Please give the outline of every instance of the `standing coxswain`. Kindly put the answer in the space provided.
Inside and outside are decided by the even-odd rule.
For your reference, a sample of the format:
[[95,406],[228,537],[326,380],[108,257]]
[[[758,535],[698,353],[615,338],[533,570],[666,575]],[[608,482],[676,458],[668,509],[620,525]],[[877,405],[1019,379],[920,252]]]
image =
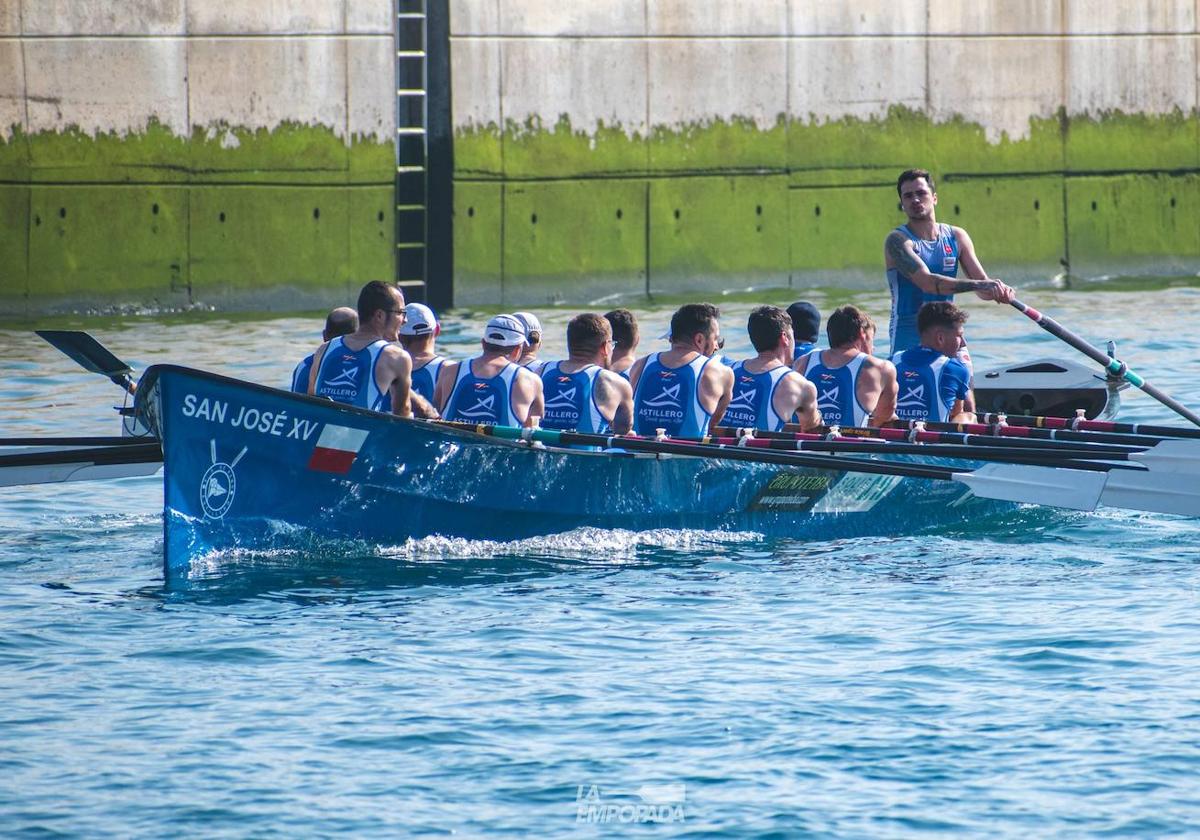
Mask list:
[[410,303],[405,307],[406,319],[399,329],[399,341],[412,358],[412,391],[433,402],[435,386],[442,366],[447,360],[436,352],[435,343],[440,331],[440,325],[433,311],[426,305],[419,303]]
[[419,417],[437,416],[426,400],[410,394],[412,361],[409,355],[396,341],[399,327],[405,319],[404,296],[399,288],[381,281],[371,281],[361,289],[357,304],[359,327],[352,333],[331,339],[315,351],[307,393],[367,409],[392,413],[404,417],[411,417],[415,411]]
[[733,386],[731,399],[722,421],[723,425],[774,431],[778,431],[795,418],[805,430],[821,427],[822,419],[817,407],[817,393],[812,383],[791,369],[795,341],[791,319],[785,311],[775,306],[760,306],[750,313],[747,324],[748,335],[758,356],[733,364]]
[[974,422],[974,416],[966,406],[973,404],[969,369],[955,357],[963,345],[963,326],[969,314],[947,301],[936,301],[923,304],[916,317],[921,345],[893,355],[898,383],[896,413],[900,420],[923,420],[941,422]]
[[632,387],[627,380],[607,368],[611,360],[613,342],[609,322],[599,314],[585,313],[575,317],[567,324],[567,342],[569,358],[563,361],[545,363],[541,375],[545,410],[542,425],[547,428],[598,434],[609,433],[628,434],[632,423]]
[[435,404],[442,408],[442,414],[445,420],[493,425],[533,427],[543,413],[542,383],[538,376],[518,363],[526,343],[525,325],[511,314],[496,315],[487,323],[481,340],[482,354],[472,359],[459,362],[449,361],[442,365],[435,392]]
[[830,315],[826,328],[830,349],[812,351],[795,362],[795,370],[803,374],[816,388],[820,413],[825,425],[854,426],[881,426],[894,418],[897,394],[896,370],[892,362],[872,356],[877,326],[869,316],[851,304],[839,308]]
[[697,437],[707,435],[720,423],[732,396],[733,375],[730,369],[713,357],[725,344],[720,334],[719,309],[707,303],[683,305],[672,316],[670,334],[671,348],[664,352],[647,355],[636,362],[629,373],[634,392],[634,431],[641,435],[654,435],[660,428],[673,437]]
[[[923,303],[934,301],[952,301],[955,294],[972,291],[982,299],[1004,304],[1010,303],[1016,294],[1012,288],[998,280],[990,278],[976,255],[972,240],[964,228],[937,223],[935,213],[938,198],[932,176],[925,169],[910,169],[898,176],[897,187],[901,209],[907,217],[907,222],[893,230],[885,240],[885,266],[892,302],[889,332],[892,355],[919,345],[916,315]],[[973,373],[971,360],[965,342],[957,358]],[[968,279],[956,279],[960,265]],[[974,411],[973,401],[968,403],[967,410]]]

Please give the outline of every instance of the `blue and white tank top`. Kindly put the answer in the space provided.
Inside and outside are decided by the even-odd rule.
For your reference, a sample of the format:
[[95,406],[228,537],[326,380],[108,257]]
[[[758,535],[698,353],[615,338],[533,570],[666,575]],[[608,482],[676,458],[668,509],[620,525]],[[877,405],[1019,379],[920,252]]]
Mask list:
[[892,356],[897,369],[898,393],[896,411],[897,417],[902,420],[926,420],[943,423],[949,419],[951,409],[957,400],[965,399],[969,393],[969,374],[966,367],[956,359],[944,355],[930,348],[919,346]]
[[547,364],[544,360],[535,359],[520,365],[521,366],[535,374],[540,376]]
[[816,387],[819,407],[823,423],[827,426],[837,425],[858,427],[865,424],[870,412],[860,404],[857,393],[858,378],[868,355],[861,352],[843,366],[832,368],[825,366],[822,361],[822,351],[814,350],[806,357],[803,375]]
[[459,365],[456,380],[443,415],[446,420],[490,425],[521,426],[523,422],[512,412],[511,401],[512,388],[521,367],[510,361],[495,377],[481,378],[473,375],[471,360],[463,360]]
[[816,342],[797,342],[794,347],[793,358],[793,362],[810,353],[816,348]]
[[699,354],[689,363],[673,368],[663,365],[660,361],[661,354],[656,354],[647,360],[639,378],[634,396],[633,431],[641,435],[654,435],[659,428],[665,429],[667,435],[674,437],[699,437],[707,434],[711,414],[700,405],[698,384],[702,373],[710,358]]
[[447,360],[444,356],[436,355],[420,367],[413,370],[411,380],[411,390],[432,403],[434,395],[434,390],[443,365]]
[[721,421],[723,425],[772,431],[781,431],[787,421],[775,411],[773,400],[779,384],[791,370],[787,365],[781,365],[756,374],[746,369],[744,361],[733,364],[734,381],[731,401]]
[[385,339],[378,339],[355,352],[344,344],[343,337],[336,337],[330,341],[317,374],[314,392],[316,396],[324,396],[339,402],[376,411],[390,411],[390,394],[379,390],[375,373],[380,353],[390,344]]
[[308,354],[296,367],[293,372],[292,379],[291,391],[297,393],[306,394],[308,387],[311,370],[315,354]]
[[603,434],[610,431],[609,423],[602,415],[595,401],[595,382],[602,369],[597,365],[591,364],[573,373],[566,373],[560,369],[561,362],[546,362],[541,375],[543,385],[544,411],[542,426],[549,429],[565,430],[596,434]]
[[[953,301],[953,295],[937,295],[924,292],[896,267],[888,269],[887,274],[892,300],[889,333],[892,353],[902,352],[919,345],[920,340],[916,325],[916,316],[922,304],[931,301]],[[950,225],[938,224],[937,237],[932,240],[921,239],[904,224],[895,229],[912,241],[916,253],[931,273],[955,278],[958,271],[958,244]]]

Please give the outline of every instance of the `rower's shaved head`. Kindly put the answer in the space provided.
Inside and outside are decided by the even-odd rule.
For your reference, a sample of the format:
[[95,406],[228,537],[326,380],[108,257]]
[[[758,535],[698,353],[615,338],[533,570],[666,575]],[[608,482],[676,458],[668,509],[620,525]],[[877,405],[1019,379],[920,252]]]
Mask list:
[[358,315],[354,308],[344,306],[333,309],[327,316],[323,336],[325,341],[355,332],[359,325]]

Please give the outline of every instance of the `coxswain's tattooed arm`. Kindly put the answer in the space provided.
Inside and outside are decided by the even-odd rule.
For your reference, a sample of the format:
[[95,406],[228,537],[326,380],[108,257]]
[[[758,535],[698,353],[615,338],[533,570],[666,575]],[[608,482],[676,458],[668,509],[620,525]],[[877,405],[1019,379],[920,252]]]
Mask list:
[[893,267],[924,291],[933,294],[944,295],[993,288],[996,282],[989,280],[959,279],[931,273],[925,265],[912,250],[908,239],[900,233],[893,231],[887,238],[885,245],[886,263],[889,268]]

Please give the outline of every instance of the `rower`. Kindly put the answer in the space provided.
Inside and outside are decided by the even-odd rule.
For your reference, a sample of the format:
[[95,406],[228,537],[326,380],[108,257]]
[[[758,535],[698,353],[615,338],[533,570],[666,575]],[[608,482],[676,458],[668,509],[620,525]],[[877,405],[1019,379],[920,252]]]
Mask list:
[[435,404],[443,408],[443,416],[446,420],[491,425],[534,427],[543,413],[542,383],[538,376],[518,364],[527,340],[525,325],[511,314],[496,315],[487,323],[481,340],[482,355],[462,362],[448,361],[442,365],[435,392]]
[[967,313],[948,301],[936,301],[923,304],[917,314],[917,326],[921,342],[919,346],[893,355],[899,389],[895,412],[900,420],[917,420],[961,422],[974,422],[974,415],[966,410],[971,394],[969,369],[955,357],[963,343],[963,326],[968,317]]
[[621,375],[628,381],[630,370],[636,360],[636,349],[640,341],[640,335],[636,317],[630,310],[621,308],[606,313],[604,317],[609,322],[615,346],[608,369]]
[[440,334],[440,325],[433,311],[426,305],[419,303],[409,303],[405,308],[406,318],[399,330],[399,341],[412,358],[412,390],[432,402],[438,375],[446,358],[436,353],[435,346],[436,337]]
[[521,357],[518,364],[540,375],[545,362],[537,359],[537,353],[541,349],[542,339],[542,327],[537,316],[529,312],[517,312],[513,315],[523,326],[526,338]]
[[660,428],[672,437],[695,437],[707,435],[719,425],[732,396],[733,375],[729,368],[713,357],[725,345],[720,333],[719,310],[710,303],[682,305],[672,316],[670,333],[671,349],[641,357],[630,370],[630,377],[634,392],[634,431],[641,435],[654,435]]
[[817,388],[819,412],[827,426],[861,426],[865,425],[882,426],[894,418],[897,390],[896,368],[890,361],[872,356],[876,326],[870,316],[850,304],[836,309],[829,318],[826,327],[830,350],[814,350],[798,359],[794,369],[802,374]]
[[621,375],[606,369],[611,362],[613,345],[610,323],[598,314],[586,313],[575,317],[567,324],[567,341],[569,360],[545,363],[541,376],[545,411],[542,423],[545,428],[600,434],[611,432],[624,435],[630,431],[632,422],[632,386]]
[[821,319],[820,313],[816,306],[806,301],[796,301],[787,308],[787,314],[791,320],[795,346],[793,353],[793,361],[810,352],[814,349],[819,338]]
[[721,422],[725,425],[779,432],[795,415],[805,431],[822,426],[821,415],[817,408],[817,393],[812,383],[791,369],[794,345],[793,326],[786,312],[775,306],[760,306],[749,314],[747,329],[757,356],[734,364],[732,369],[734,380],[731,401]]
[[411,358],[401,346],[395,343],[398,329],[405,319],[404,296],[399,287],[380,281],[370,281],[360,291],[357,306],[359,326],[353,333],[331,339],[316,350],[307,393],[371,410],[391,412],[403,417],[412,417],[415,408],[419,417],[437,416],[426,400],[411,396]]
[[[333,338],[346,335],[357,330],[359,325],[357,312],[352,308],[343,306],[331,310],[327,315],[321,341],[327,342]],[[310,374],[315,353],[311,353],[296,366],[293,372],[291,390],[297,393],[307,393]]]

